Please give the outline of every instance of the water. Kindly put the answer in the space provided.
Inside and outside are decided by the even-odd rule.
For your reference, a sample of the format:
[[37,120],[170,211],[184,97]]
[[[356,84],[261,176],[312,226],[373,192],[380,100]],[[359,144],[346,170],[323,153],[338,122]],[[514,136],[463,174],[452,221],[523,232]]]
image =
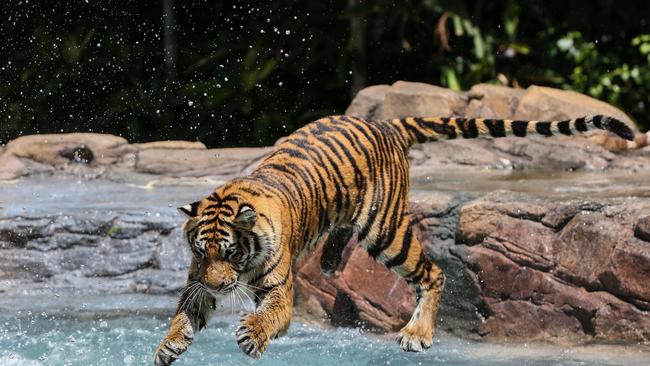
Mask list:
[[[613,346],[577,346],[567,347],[533,344],[502,345],[490,343],[478,343],[443,335],[437,338],[433,348],[420,354],[402,352],[390,335],[362,334],[356,329],[329,329],[295,320],[288,335],[274,341],[261,360],[252,360],[240,352],[233,337],[238,318],[227,311],[216,316],[190,349],[175,365],[417,365],[650,365],[650,350],[647,345]],[[0,296],[0,366],[27,365],[149,365],[156,345],[165,334],[175,299],[171,297],[144,295],[103,295],[55,294],[45,297],[16,297]],[[0,184],[0,212],[5,216],[58,215],[85,213],[89,215],[142,214],[143,206],[152,216],[175,217],[175,207],[197,199],[217,186],[221,182],[192,179],[146,182],[85,181],[70,177],[30,177],[17,182]],[[580,197],[650,196],[650,176],[646,173],[623,177],[618,173],[579,173],[491,172],[482,171],[474,173],[437,172],[435,179],[414,180],[414,188],[432,190],[485,192],[500,188],[542,195]]]
[[429,191],[486,193],[497,190],[530,193],[536,196],[570,198],[603,198],[635,196],[640,197],[650,197],[650,172],[598,171],[559,171],[537,170],[499,170],[477,169],[471,170],[450,169],[433,172],[432,176],[424,176],[420,174],[412,180],[412,188]]
[[[234,339],[237,317],[228,311],[216,316],[199,336],[194,344],[175,365],[252,365],[261,366],[284,365],[434,365],[531,365],[647,365],[650,355],[648,348],[606,346],[562,347],[546,345],[503,345],[473,342],[445,336],[438,337],[433,347],[424,353],[406,353],[401,351],[390,335],[364,334],[355,329],[334,329],[305,324],[299,319],[294,322],[288,335],[273,341],[261,360],[250,359],[239,351]],[[155,348],[168,327],[172,298],[141,295],[122,295],[117,297],[105,296],[39,299],[32,297],[5,299],[0,302],[0,364],[8,366],[65,365],[93,366],[108,365],[149,365]],[[12,307],[21,311],[9,311]]]
[[[125,183],[107,180],[89,180],[66,176],[41,177],[35,176],[11,182],[0,182],[0,212],[6,216],[21,215],[59,215],[85,212],[89,214],[141,213],[144,209],[152,214],[176,215],[175,208],[202,198],[224,182],[205,178],[186,178],[134,179]],[[429,177],[419,175],[412,180],[412,187],[419,190],[451,192],[471,192],[482,193],[500,190],[531,193],[538,196],[574,198],[600,198],[633,196],[650,198],[650,172],[625,173],[620,171],[602,172],[564,172],[535,170],[505,171],[478,169],[472,171],[449,169],[436,171]]]

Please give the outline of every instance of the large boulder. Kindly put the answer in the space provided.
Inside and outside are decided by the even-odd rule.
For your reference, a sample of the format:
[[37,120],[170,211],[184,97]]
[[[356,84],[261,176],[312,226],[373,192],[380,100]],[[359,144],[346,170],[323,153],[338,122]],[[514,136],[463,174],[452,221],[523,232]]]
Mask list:
[[517,109],[520,100],[526,92],[523,89],[511,88],[499,85],[487,84],[477,84],[470,89],[467,93],[469,103],[465,112],[465,116],[477,118],[482,117],[495,117],[513,119]]
[[462,94],[445,88],[427,84],[414,82],[397,81],[386,92],[381,105],[379,116],[380,119],[399,118],[410,116],[445,116],[462,115],[468,99]]
[[104,166],[112,163],[119,159],[125,152],[132,149],[124,138],[106,134],[84,133],[72,133],[68,134],[55,134],[23,136],[9,142],[4,153],[19,158],[30,160],[55,167],[59,167],[73,162],[86,164],[94,166]]
[[602,114],[616,118],[626,123],[636,129],[634,122],[621,110],[606,103],[582,94],[572,91],[561,90],[547,87],[535,86],[533,85],[528,88],[525,93],[520,99],[514,114],[514,119],[543,120],[560,120],[580,117],[588,115]]
[[391,87],[388,85],[375,85],[360,90],[346,110],[344,114],[364,118],[369,120],[378,119],[381,112],[380,108],[387,92]]
[[241,175],[244,170],[252,164],[269,153],[272,148],[235,148],[213,149],[177,149],[147,148],[136,153],[134,170],[137,172],[158,175],[163,175],[175,177],[186,177],[219,176],[227,178]]

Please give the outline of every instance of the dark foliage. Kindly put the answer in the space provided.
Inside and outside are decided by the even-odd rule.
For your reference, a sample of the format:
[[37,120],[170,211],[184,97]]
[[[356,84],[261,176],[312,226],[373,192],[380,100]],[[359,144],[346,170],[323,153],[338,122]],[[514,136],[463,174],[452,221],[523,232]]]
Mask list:
[[[210,146],[265,145],[318,116],[343,112],[355,89],[363,85],[390,83],[400,79],[438,84],[461,90],[479,82],[495,82],[524,87],[533,83],[577,90],[615,104],[633,116],[642,127],[648,128],[646,114],[650,84],[650,3],[631,1],[456,1],[436,0],[406,1],[284,1],[262,2],[219,1],[60,1],[12,0],[0,3],[0,144],[23,134],[86,131],[113,133],[135,141],[163,139],[198,139]],[[165,5],[174,10],[163,16]]]

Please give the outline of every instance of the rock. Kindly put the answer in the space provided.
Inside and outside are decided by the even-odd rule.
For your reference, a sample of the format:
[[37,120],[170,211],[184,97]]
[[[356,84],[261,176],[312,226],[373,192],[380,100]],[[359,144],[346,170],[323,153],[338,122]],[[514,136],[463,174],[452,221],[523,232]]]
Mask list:
[[380,108],[379,108],[383,102],[386,94],[391,87],[388,85],[375,85],[363,89],[359,91],[345,112],[345,114],[370,120],[377,119],[381,113]]
[[120,214],[116,217],[103,215],[89,216],[84,214],[59,216],[31,216],[27,217],[6,215],[0,221],[0,254],[4,259],[0,264],[0,294],[49,294],[65,291],[73,291],[77,293],[122,293],[137,292],[170,293],[178,290],[185,283],[187,266],[191,254],[180,238],[180,217],[149,216],[144,209],[140,214]]
[[85,133],[71,133],[67,134],[33,135],[23,136],[11,141],[7,144],[5,154],[10,154],[16,157],[33,161],[55,167],[60,167],[75,161],[74,149],[82,149],[87,158],[88,152],[93,153],[92,166],[106,166],[116,161],[127,151],[132,149],[124,138],[105,134]]
[[469,102],[464,116],[476,118],[481,117],[503,118],[512,119],[514,116],[521,98],[526,92],[522,89],[516,89],[498,85],[486,84],[477,84],[470,89],[467,94]]
[[558,171],[583,169],[590,170],[604,170],[609,166],[609,162],[616,159],[615,155],[595,144],[590,144],[587,139],[558,136],[548,141],[540,139],[525,139],[515,138],[493,139],[493,148],[512,157],[518,157],[523,159],[510,159],[518,162],[517,167],[522,168],[530,168],[554,170]]
[[242,174],[245,169],[262,157],[269,153],[272,148],[235,148],[200,150],[176,149],[161,149],[154,148],[138,151],[136,159],[135,168],[137,172],[160,175],[192,177],[209,176],[217,175],[231,177]]
[[[650,209],[650,201],[646,199],[618,200],[597,202],[558,201],[505,192],[493,193],[473,200],[469,197],[427,192],[415,192],[411,206],[415,230],[427,253],[446,273],[447,278],[438,327],[459,335],[491,339],[575,341],[601,340],[646,341],[650,340],[650,305],[646,283],[650,270],[650,246],[635,237],[633,228],[646,220],[638,216]],[[320,248],[309,254],[298,264],[296,277],[298,302],[308,302],[327,313],[333,324],[351,326],[365,323],[368,327],[395,331],[410,317],[412,295],[404,282],[385,268],[373,262],[353,240],[346,249],[343,264],[330,279],[320,273],[319,262]]]
[[488,315],[484,328],[479,331],[492,339],[566,339],[575,340],[600,339],[638,341],[647,341],[650,334],[650,323],[647,286],[642,285],[650,270],[650,251],[644,243],[633,237],[633,226],[640,214],[650,209],[650,201],[637,199],[605,202],[587,207],[577,202],[560,203],[564,208],[547,217],[557,203],[546,200],[532,200],[524,196],[507,193],[489,194],[462,207],[455,252],[473,274]]
[[650,242],[650,216],[647,216],[640,218],[635,227],[635,236],[640,239],[647,242]]
[[137,150],[160,149],[181,150],[207,150],[206,146],[202,142],[196,141],[167,140],[165,141],[157,141],[144,143],[140,143],[132,144]]
[[0,157],[0,181],[7,180],[11,180],[16,179],[24,175],[26,171],[26,167],[24,163],[18,158],[10,154],[2,154]]
[[[299,304],[310,303],[309,309],[322,309],[328,316],[332,323],[338,326],[356,326],[361,325],[374,330],[396,331],[406,323],[414,310],[415,300],[414,295],[404,280],[372,259],[353,239],[344,252],[344,264],[329,278],[321,274],[320,263],[323,241],[311,252],[306,255],[296,264],[296,291]],[[443,297],[443,303],[438,324],[439,328],[471,337],[476,333],[481,321],[476,309],[481,306],[475,297],[454,295],[455,292],[465,294],[474,287],[473,280],[467,276],[458,259],[449,254],[449,248],[453,246],[453,236],[458,219],[457,215],[459,204],[468,197],[428,192],[414,192],[411,208],[416,236],[420,238],[426,251],[445,270],[447,283]]]
[[626,123],[638,132],[635,124],[624,112],[606,103],[582,94],[574,92],[538,86],[530,86],[520,100],[514,115],[514,119],[547,120],[560,120],[581,117],[588,115],[602,114],[616,118]]
[[447,116],[464,115],[466,103],[466,96],[451,90],[428,84],[413,82],[398,81],[391,86],[387,91],[380,109],[379,119],[400,118],[410,116]]
[[307,261],[298,265],[297,285],[298,297],[307,301],[317,301],[323,310],[328,314],[334,325],[343,326],[363,325],[368,328],[395,331],[400,329],[409,318],[414,306],[414,297],[405,281],[375,261],[359,246],[350,247],[345,267],[335,273],[330,280],[321,273],[319,259],[323,243],[321,243]]

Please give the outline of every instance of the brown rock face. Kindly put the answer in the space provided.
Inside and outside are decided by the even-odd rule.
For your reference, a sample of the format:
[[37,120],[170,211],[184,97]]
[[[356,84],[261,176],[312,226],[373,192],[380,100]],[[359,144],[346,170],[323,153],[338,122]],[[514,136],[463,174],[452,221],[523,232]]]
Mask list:
[[408,320],[414,307],[414,298],[405,281],[372,259],[361,247],[353,245],[348,248],[347,258],[345,266],[330,278],[325,277],[321,272],[319,259],[323,243],[321,242],[312,253],[296,267],[297,273],[296,286],[300,301],[309,302],[315,300],[330,317],[333,325],[362,325],[368,328],[395,331],[400,329]]
[[473,274],[489,315],[484,330],[486,335],[493,338],[557,339],[648,340],[650,336],[650,317],[646,281],[650,267],[650,251],[646,243],[634,237],[633,228],[640,215],[650,209],[650,202],[625,200],[586,205],[576,202],[559,202],[536,200],[504,193],[489,195],[466,205],[461,209],[456,252]]
[[[650,242],[635,237],[647,220],[643,214],[650,211],[650,200],[642,199],[593,202],[541,199],[522,194],[502,192],[471,200],[468,196],[415,192],[411,206],[416,230],[428,253],[445,271],[447,279],[438,327],[465,336],[497,340],[650,341],[650,305],[647,281],[650,276]],[[370,327],[393,331],[406,324],[413,306],[413,297],[404,281],[373,261],[353,241],[347,246],[343,264],[331,278],[323,277],[319,267],[320,246],[301,261],[296,269],[298,303],[318,304],[319,311],[328,314],[333,323],[339,325],[365,324]]]

